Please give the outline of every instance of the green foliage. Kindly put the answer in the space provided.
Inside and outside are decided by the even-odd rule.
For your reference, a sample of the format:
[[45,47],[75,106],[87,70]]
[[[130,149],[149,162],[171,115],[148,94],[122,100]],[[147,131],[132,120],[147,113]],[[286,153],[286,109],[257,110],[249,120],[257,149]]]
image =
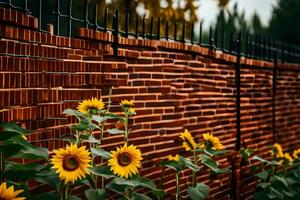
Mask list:
[[299,199],[300,195],[300,181],[299,176],[300,178],[300,170],[299,166],[298,161],[290,161],[285,157],[277,157],[282,154],[274,154],[279,152],[273,148],[273,158],[269,160],[264,159],[258,156],[254,156],[251,160],[259,161],[261,166],[256,168],[261,171],[257,173],[256,172],[255,177],[259,180],[256,187],[256,191],[254,195],[254,200],[272,200],[270,199],[294,200]]
[[85,192],[85,196],[86,196],[88,200],[104,200],[107,195],[108,194],[104,191],[106,190],[100,189],[87,189]]
[[161,165],[165,167],[170,168],[176,171],[177,172],[179,172],[186,168],[188,168],[195,172],[197,172],[201,169],[198,166],[193,163],[190,159],[186,158],[180,156],[179,161],[177,161],[171,160],[173,161],[166,160],[161,162]]
[[203,183],[196,183],[198,184],[194,187],[189,187],[188,189],[188,193],[189,197],[193,200],[203,200],[207,198],[209,194],[210,189],[209,186],[208,186]]
[[278,2],[273,8],[273,10],[268,30],[268,34],[275,36],[280,39],[287,42],[294,44],[300,44],[300,28],[299,24],[295,22],[295,20],[300,19],[300,1],[298,0],[278,0]]
[[[55,186],[59,184],[52,179],[53,175],[48,166],[48,149],[34,146],[28,142],[26,136],[30,134],[31,132],[19,126],[16,123],[12,122],[10,123],[1,123],[0,126],[3,129],[0,133],[0,162],[1,180],[5,180],[11,185],[13,184],[16,188],[26,190],[20,195],[28,197],[26,199],[37,199],[41,198],[46,199],[60,198],[58,194],[54,193],[45,193],[34,196],[28,192],[28,181],[31,180]],[[21,163],[16,161],[16,158],[28,160],[26,163]],[[55,177],[56,181],[58,179]]]
[[94,167],[90,169],[90,172],[95,175],[103,177],[107,179],[113,178],[116,177],[107,166],[94,166]]
[[230,171],[229,169],[225,168],[222,169],[218,168],[218,166],[219,164],[214,160],[210,157],[204,154],[199,155],[200,159],[201,157],[201,162],[207,167],[211,169],[212,171],[213,172],[217,174],[229,173]]

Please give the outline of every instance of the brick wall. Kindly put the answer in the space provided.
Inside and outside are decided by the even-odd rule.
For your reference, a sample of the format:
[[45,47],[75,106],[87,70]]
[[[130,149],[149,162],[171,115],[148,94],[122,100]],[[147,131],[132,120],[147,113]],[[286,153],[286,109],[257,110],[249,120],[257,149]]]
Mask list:
[[[65,145],[56,138],[70,132],[69,125],[77,121],[73,118],[62,115],[62,111],[67,108],[76,108],[78,102],[86,98],[99,97],[107,99],[109,86],[113,86],[112,111],[119,112],[118,104],[121,99],[133,99],[135,102],[137,114],[132,120],[131,125],[133,132],[129,141],[141,148],[144,158],[142,174],[159,182],[161,168],[157,166],[161,160],[171,153],[184,152],[178,139],[179,134],[186,127],[198,140],[202,139],[202,134],[210,132],[221,138],[227,149],[234,151],[236,140],[236,94],[235,71],[236,57],[218,52],[214,52],[202,47],[173,42],[119,38],[119,46],[118,57],[114,57],[111,45],[113,38],[111,34],[81,28],[76,38],[61,37],[37,31],[37,19],[14,11],[0,8],[0,121],[17,121],[27,128],[35,131],[30,140],[34,144],[48,147],[50,150]],[[256,149],[256,153],[263,156],[268,156],[269,145],[273,142],[272,113],[273,63],[264,61],[241,58],[241,145]],[[299,65],[278,64],[275,105],[276,105],[275,141],[281,142],[285,149],[292,150],[300,146],[300,82]],[[211,199],[230,199],[232,192],[239,190],[241,199],[251,199],[255,184],[248,166],[239,166],[233,154],[218,160],[226,167],[236,166],[234,180],[230,174],[220,176],[215,180],[209,179],[207,171],[197,178],[212,186]],[[109,150],[122,143],[122,136],[110,136],[106,134],[102,147]],[[168,191],[175,191],[174,174],[167,170],[163,187]],[[180,184],[184,188],[191,171],[184,171]],[[239,188],[232,188],[233,181]]]

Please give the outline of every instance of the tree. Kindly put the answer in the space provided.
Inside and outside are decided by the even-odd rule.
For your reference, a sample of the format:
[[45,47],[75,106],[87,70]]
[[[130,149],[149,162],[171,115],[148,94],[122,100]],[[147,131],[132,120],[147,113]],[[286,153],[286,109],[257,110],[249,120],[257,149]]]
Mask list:
[[300,28],[298,20],[300,19],[300,1],[298,0],[279,0],[277,5],[273,9],[273,14],[271,18],[268,30],[269,35],[274,35],[278,37],[280,39],[287,42],[300,44]]
[[261,34],[265,32],[265,28],[263,26],[259,17],[256,12],[255,12],[251,20],[251,25],[250,23],[251,28],[250,26],[251,32],[253,34],[259,33]]

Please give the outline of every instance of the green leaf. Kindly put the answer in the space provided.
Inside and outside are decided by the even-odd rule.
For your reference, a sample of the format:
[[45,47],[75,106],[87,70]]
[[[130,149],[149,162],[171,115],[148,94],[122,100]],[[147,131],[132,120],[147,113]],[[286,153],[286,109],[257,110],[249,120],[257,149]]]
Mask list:
[[114,183],[114,180],[111,181],[111,182],[106,185],[106,189],[108,189],[118,194],[122,194],[124,193],[127,186],[125,185],[118,185]]
[[214,150],[210,148],[207,149],[204,149],[204,152],[210,156],[215,156],[228,154],[227,153],[231,151],[225,150]]
[[32,200],[41,200],[39,199],[48,200],[59,199],[61,198],[59,194],[52,192],[44,192],[42,193],[34,196],[30,196],[25,199]]
[[71,196],[68,196],[67,200],[82,200],[78,197],[73,195],[69,195]]
[[277,162],[273,160],[271,161],[266,160],[258,156],[255,156],[251,159],[255,160],[259,160],[258,161],[268,164],[266,165],[279,166],[281,165]]
[[197,172],[200,170],[199,166],[195,165],[191,160],[183,157],[180,157],[180,162],[182,162],[182,164],[186,167],[191,169],[192,171]]
[[105,118],[108,119],[118,119],[123,118],[113,113],[105,113]]
[[132,198],[132,200],[153,200],[151,198],[143,194],[137,193],[133,193]]
[[260,192],[262,191],[258,192],[255,192],[253,198],[255,200],[268,200],[269,199],[266,193],[264,192]]
[[266,170],[264,171],[259,173],[255,175],[257,177],[263,181],[266,182],[271,172],[270,170]]
[[43,193],[33,196],[26,198],[29,200],[41,200],[41,199],[45,200],[49,200],[60,199],[60,195],[56,193],[52,192],[43,192]]
[[104,166],[94,166],[93,168],[89,169],[90,172],[95,175],[100,176],[101,176],[107,179],[114,178],[115,176],[109,168],[110,167]]
[[113,179],[113,181],[112,182],[117,185],[129,186],[130,187],[134,188],[139,187],[143,187],[147,188],[151,190],[157,190],[156,186],[153,181],[147,178],[143,177],[136,176],[129,179],[125,179],[117,177],[118,178]]
[[92,118],[92,120],[98,122],[98,123],[102,123],[103,121],[108,120],[106,119],[108,118],[97,115],[93,115]]
[[161,162],[161,165],[165,167],[170,168],[176,171],[177,172],[181,171],[181,167],[179,162],[175,161],[174,161],[165,160]]
[[244,160],[248,160],[251,155],[253,154],[254,150],[252,149],[243,149],[239,151],[240,154]]
[[262,183],[259,183],[255,186],[259,188],[265,189],[270,186],[270,184],[265,182],[260,182]]
[[50,169],[51,166],[49,164],[47,167],[40,171],[36,174],[35,175],[35,181],[45,184],[46,184],[54,188],[59,189],[61,183],[58,178],[58,175],[54,173],[55,172]]
[[99,156],[100,156],[104,159],[107,160],[111,158],[110,153],[111,152],[108,152],[103,149],[99,148],[91,148],[91,152],[96,155]]
[[228,172],[232,171],[226,168],[222,169],[218,168],[218,163],[209,157],[209,156],[203,154],[198,156],[201,158],[201,162],[206,166],[210,168],[214,173],[220,174],[225,173],[230,173]]
[[5,123],[0,123],[0,127],[4,128],[3,129],[3,131],[14,132],[15,132],[22,135],[30,133],[30,131],[23,128],[18,125],[14,122],[9,122]]
[[279,191],[271,186],[269,188],[270,192],[267,193],[267,196],[272,199],[283,199],[283,194],[281,194],[281,191]]
[[76,110],[72,109],[65,109],[63,112],[63,114],[70,115],[78,117],[80,117],[84,116],[84,114]]
[[16,154],[11,157],[16,158],[23,158],[37,160],[48,160],[48,150],[47,148],[39,147],[26,147],[26,148],[20,151]]
[[280,183],[286,188],[290,187],[289,186],[287,181],[285,177],[281,177],[277,175],[273,175],[271,178],[271,183],[275,182],[273,181],[278,181]]
[[167,193],[163,190],[159,189],[157,190],[153,190],[151,191],[158,200],[163,200],[166,194]]
[[209,186],[208,186],[203,183],[197,183],[196,187],[189,187],[188,189],[188,193],[189,197],[193,200],[204,200],[208,197],[210,189]]
[[108,131],[107,129],[108,133],[113,134],[123,134],[126,132],[124,130],[114,129],[108,129]]
[[85,192],[85,196],[86,196],[88,200],[104,200],[107,195],[108,194],[104,191],[106,190],[100,189],[87,189]]
[[97,144],[101,143],[100,142],[100,141],[91,135],[85,135],[81,134],[80,137],[81,139],[86,140],[86,142]]
[[34,178],[38,172],[39,172],[46,167],[37,163],[24,163],[6,162],[5,165],[4,176],[8,179],[13,180],[17,180],[19,179],[24,180],[28,180]]
[[0,127],[4,128],[2,132],[0,132],[0,140],[7,140],[17,135],[21,135],[19,136],[25,135],[30,133],[31,132],[19,126],[14,122],[10,122],[6,123],[0,123]]
[[48,160],[48,149],[46,148],[40,147],[36,147],[32,145],[26,140],[19,136],[15,136],[6,141],[1,147],[1,151],[3,152],[5,157],[22,158],[38,160]]
[[79,123],[81,124],[72,125],[71,128],[73,130],[79,131],[81,132],[86,130],[90,130],[101,129],[100,127],[94,124],[87,124]]

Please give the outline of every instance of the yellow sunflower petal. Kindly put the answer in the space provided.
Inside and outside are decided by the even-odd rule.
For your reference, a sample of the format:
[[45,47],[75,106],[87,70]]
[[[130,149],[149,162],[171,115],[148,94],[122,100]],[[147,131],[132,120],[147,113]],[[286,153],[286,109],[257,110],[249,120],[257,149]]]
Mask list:
[[224,148],[224,147],[221,143],[218,137],[213,136],[212,134],[206,133],[207,134],[203,134],[204,141],[205,139],[209,144],[213,150],[223,150]]
[[183,147],[184,147],[186,151],[195,150],[197,147],[197,145],[193,137],[190,132],[186,129],[185,129],[183,133],[181,133],[179,137],[183,140]]
[[111,159],[108,160],[108,165],[113,173],[118,176],[128,178],[138,173],[138,168],[142,167],[141,166],[141,159],[142,161],[141,151],[138,149],[133,145],[128,146],[126,142],[123,147],[117,147],[117,151],[111,151]]
[[17,199],[22,200],[26,198],[22,197],[17,197],[19,194],[23,192],[23,190],[16,190],[15,192],[14,187],[15,186],[10,186],[8,189],[7,186],[6,182],[3,182],[0,186],[0,199],[9,200],[13,200]]
[[85,177],[85,175],[89,173],[88,168],[92,166],[89,164],[91,161],[90,152],[86,151],[86,147],[79,147],[75,144],[71,144],[70,147],[68,144],[65,149],[61,149],[54,151],[55,155],[53,156],[51,160],[52,168],[56,169],[56,173],[59,174],[59,178],[66,183],[66,184],[70,182],[73,183],[79,179],[81,179]]

